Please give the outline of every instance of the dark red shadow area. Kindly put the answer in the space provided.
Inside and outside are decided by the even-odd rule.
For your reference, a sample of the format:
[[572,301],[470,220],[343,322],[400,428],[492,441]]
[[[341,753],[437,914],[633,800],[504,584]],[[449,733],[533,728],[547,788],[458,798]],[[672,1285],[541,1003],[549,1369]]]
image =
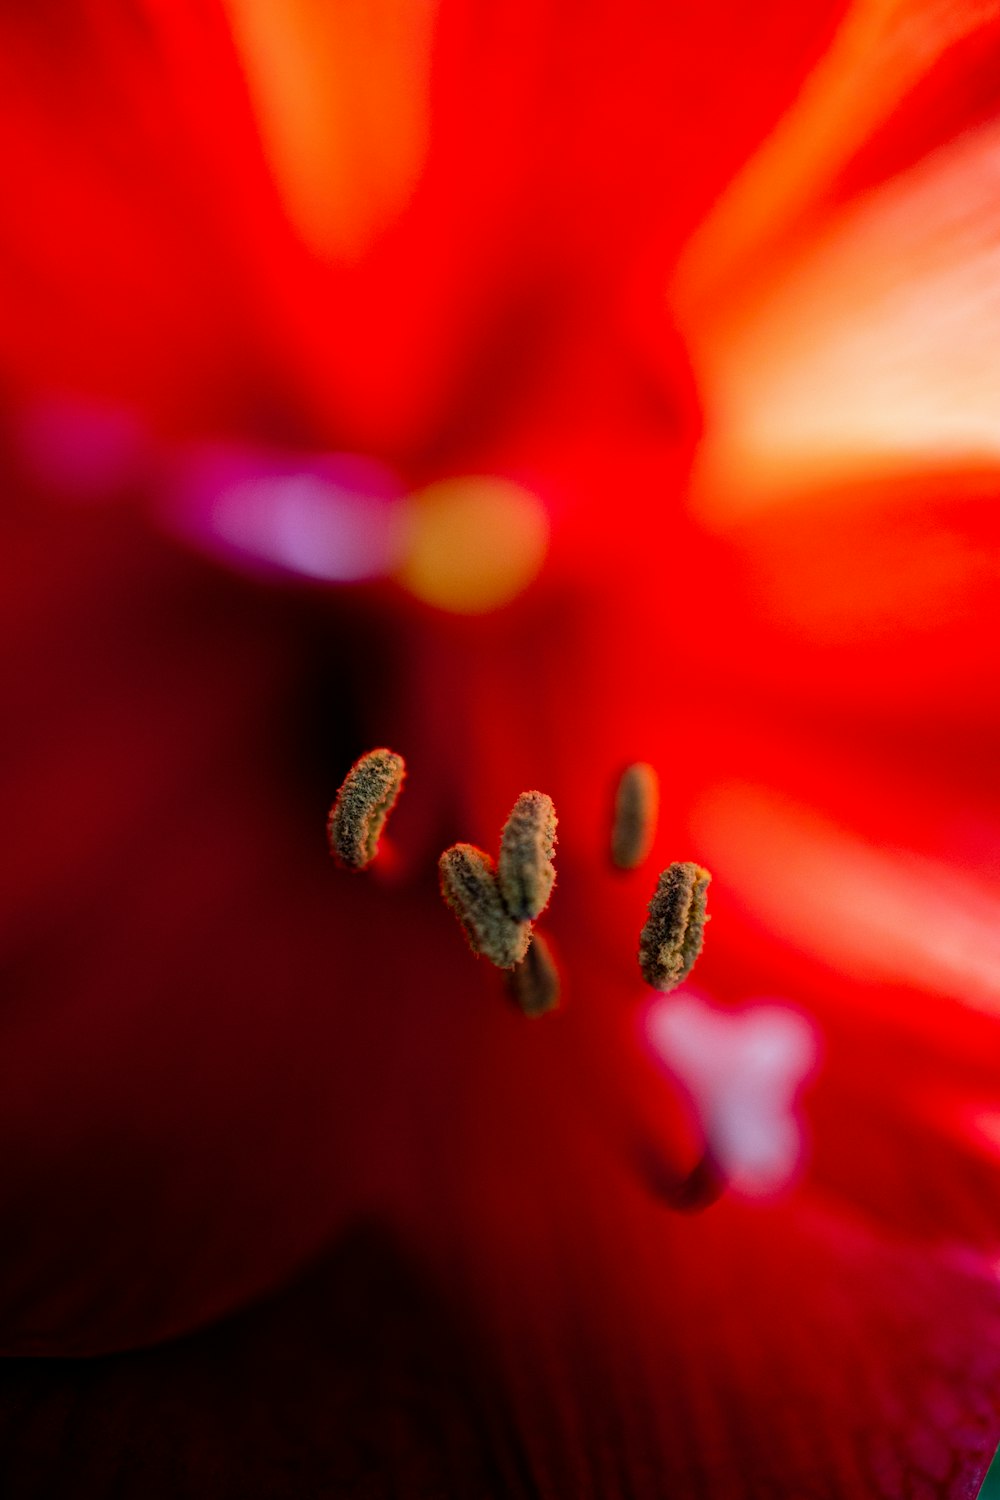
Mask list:
[[198,1335],[152,1350],[86,1360],[9,1360],[0,1362],[0,1493],[10,1500],[160,1500],[211,1499],[380,1500],[384,1497],[523,1497],[536,1492],[519,1468],[513,1434],[476,1353],[437,1292],[387,1233],[365,1225],[348,1233],[330,1255],[277,1297]]

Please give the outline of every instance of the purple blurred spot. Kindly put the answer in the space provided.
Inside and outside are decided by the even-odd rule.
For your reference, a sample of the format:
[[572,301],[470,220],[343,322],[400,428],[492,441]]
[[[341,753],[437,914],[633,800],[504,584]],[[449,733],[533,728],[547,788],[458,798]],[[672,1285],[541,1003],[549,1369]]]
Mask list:
[[397,560],[399,529],[398,502],[405,490],[393,472],[376,461],[353,455],[278,454],[233,445],[192,448],[179,458],[159,509],[169,527],[230,564],[252,572],[278,572],[331,583],[349,583],[387,576]]

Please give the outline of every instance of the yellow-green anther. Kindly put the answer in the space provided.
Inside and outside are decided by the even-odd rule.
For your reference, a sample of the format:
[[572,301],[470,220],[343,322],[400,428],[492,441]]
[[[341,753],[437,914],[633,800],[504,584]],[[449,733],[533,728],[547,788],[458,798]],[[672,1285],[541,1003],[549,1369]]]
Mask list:
[[626,768],[620,779],[616,793],[611,843],[611,856],[614,866],[622,870],[633,870],[643,863],[650,851],[655,835],[659,804],[659,780],[655,769],[647,763],[635,763]]
[[690,972],[702,949],[706,912],[706,894],[711,877],[708,871],[691,862],[674,862],[660,875],[657,889],[649,903],[647,920],[640,937],[639,962],[643,977],[655,989],[666,992],[680,984]]
[[555,881],[554,853],[557,821],[552,798],[538,791],[527,791],[519,796],[502,832],[498,865],[500,890],[509,914],[518,922],[534,921],[545,908]]
[[405,764],[401,756],[385,748],[377,748],[360,757],[351,768],[341,786],[330,812],[327,827],[330,852],[340,865],[353,869],[363,869],[374,859],[385,822],[400,793],[405,775]]
[[459,843],[446,850],[439,858],[439,872],[442,895],[462,925],[473,952],[484,956],[499,968],[512,969],[524,958],[531,936],[530,925],[513,920],[502,899],[493,860],[485,852],[469,844]]
[[533,1018],[539,1017],[557,1006],[560,998],[560,983],[558,971],[549,946],[543,936],[536,931],[525,956],[510,973],[507,983],[511,995],[526,1017]]

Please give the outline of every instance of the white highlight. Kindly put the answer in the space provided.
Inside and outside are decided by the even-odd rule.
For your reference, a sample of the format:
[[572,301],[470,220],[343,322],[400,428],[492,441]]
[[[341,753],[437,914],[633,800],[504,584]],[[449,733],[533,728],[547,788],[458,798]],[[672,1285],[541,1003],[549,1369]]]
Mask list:
[[995,354],[1000,333],[1000,129],[994,124],[955,142],[849,206],[791,263],[780,264],[772,284],[731,325],[719,328],[695,357],[708,403],[709,443],[705,451],[702,486],[726,490],[726,509],[749,508],[802,481],[830,482],[855,474],[907,471],[915,466],[994,463],[1000,455],[1000,362]]
[[686,1087],[706,1138],[733,1188],[752,1196],[770,1195],[787,1185],[799,1167],[803,1152],[802,1132],[796,1109],[798,1090],[814,1068],[818,1054],[815,1033],[804,1017],[789,1008],[763,1003],[735,1013],[718,1010],[691,993],[684,993],[655,1002],[647,1015],[647,1034],[654,1050]]

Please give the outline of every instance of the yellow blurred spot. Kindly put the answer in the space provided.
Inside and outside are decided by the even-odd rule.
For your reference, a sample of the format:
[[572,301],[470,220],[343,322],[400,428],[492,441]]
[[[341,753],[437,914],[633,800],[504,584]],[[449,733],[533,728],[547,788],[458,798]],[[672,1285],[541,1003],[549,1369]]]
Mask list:
[[405,505],[401,542],[402,562],[397,571],[398,582],[418,599],[445,610],[463,614],[483,614],[507,604],[527,587],[542,567],[548,543],[548,522],[544,506],[536,496],[507,480],[494,477],[473,476],[440,481],[411,496]]
[[244,0],[225,0],[267,157],[289,215],[307,245],[323,256],[351,259],[361,254],[370,240],[407,202],[423,165],[429,134],[429,73],[436,0]]

